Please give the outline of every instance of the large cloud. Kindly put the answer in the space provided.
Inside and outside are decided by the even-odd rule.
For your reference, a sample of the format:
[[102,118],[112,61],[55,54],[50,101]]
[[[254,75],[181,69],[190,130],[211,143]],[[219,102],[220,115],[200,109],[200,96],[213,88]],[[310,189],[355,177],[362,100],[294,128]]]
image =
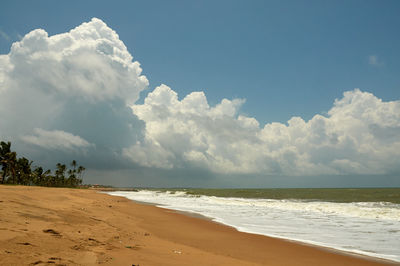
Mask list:
[[95,18],[66,33],[50,36],[42,29],[34,30],[23,37],[21,41],[13,44],[8,55],[0,55],[0,136],[15,142],[17,146],[36,145],[35,151],[43,147],[47,150],[56,149],[59,153],[63,150],[69,152],[74,149],[78,151],[89,148],[96,154],[102,153],[107,161],[107,154],[120,154],[122,148],[134,143],[141,138],[143,123],[133,115],[128,105],[136,102],[141,91],[147,88],[148,80],[141,73],[140,63],[135,62],[118,35],[101,20]]
[[179,100],[177,93],[164,84],[160,86],[146,96],[143,104],[136,104],[140,93],[149,86],[146,77],[142,75],[139,63],[135,61],[115,32],[99,19],[93,19],[66,33],[52,36],[40,29],[30,32],[19,42],[13,44],[8,55],[0,55],[0,137],[14,142],[18,151],[26,154],[39,163],[79,159],[88,169],[113,169],[118,172],[126,172],[141,166],[139,173],[151,169],[154,173],[170,175],[177,173],[187,176],[188,168],[206,177],[207,173],[223,174],[225,179],[229,174],[282,175],[391,174],[400,172],[400,101],[384,102],[373,95],[356,89],[344,93],[343,98],[336,100],[327,115],[315,115],[309,122],[295,116],[286,123],[270,123],[262,126],[256,119],[241,114],[240,107],[246,102],[242,99],[224,100],[214,106],[209,106],[204,92],[194,92]]
[[400,144],[400,101],[383,102],[372,94],[355,89],[344,93],[343,98],[335,101],[327,116],[317,115],[307,122],[299,117],[292,117],[287,124],[270,123],[261,128],[256,119],[238,114],[243,100],[222,100],[220,104],[210,108],[203,92],[193,92],[180,101],[176,93],[164,84],[148,95],[143,104],[133,106],[134,113],[146,123],[145,140],[137,143],[124,151],[125,155],[131,157],[133,161],[148,166],[170,168],[188,165],[207,168],[218,173],[252,173],[294,175],[345,174],[385,174],[399,172]]

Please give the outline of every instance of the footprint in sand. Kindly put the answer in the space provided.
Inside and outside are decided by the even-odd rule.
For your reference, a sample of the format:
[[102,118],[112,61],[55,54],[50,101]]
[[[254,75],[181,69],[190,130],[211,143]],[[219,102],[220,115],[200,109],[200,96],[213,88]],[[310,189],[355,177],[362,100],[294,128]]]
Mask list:
[[[30,264],[30,265],[47,264],[56,264],[56,261],[60,261],[63,259],[56,257],[51,257],[46,261],[39,260]],[[65,265],[67,264],[62,264],[59,263],[57,264],[58,266]]]
[[52,229],[47,229],[43,230],[44,233],[48,233],[53,235],[54,236],[61,237],[62,235],[58,232]]
[[31,243],[27,242],[20,242],[22,243],[17,243],[17,244],[29,246],[27,245],[33,245]]

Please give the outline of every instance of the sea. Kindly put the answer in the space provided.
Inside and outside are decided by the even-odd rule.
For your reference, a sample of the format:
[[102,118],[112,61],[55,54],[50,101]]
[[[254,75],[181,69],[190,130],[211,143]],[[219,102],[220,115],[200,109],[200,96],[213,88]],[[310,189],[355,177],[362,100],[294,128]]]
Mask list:
[[116,196],[122,196],[134,201],[150,203],[162,208],[199,214],[212,220],[235,228],[239,231],[263,235],[306,243],[393,261],[400,262],[400,189],[338,189],[334,190],[324,189],[306,189],[302,190],[280,189],[219,190],[199,189],[194,190],[186,189],[160,190],[145,189],[136,191],[116,191],[107,193]]

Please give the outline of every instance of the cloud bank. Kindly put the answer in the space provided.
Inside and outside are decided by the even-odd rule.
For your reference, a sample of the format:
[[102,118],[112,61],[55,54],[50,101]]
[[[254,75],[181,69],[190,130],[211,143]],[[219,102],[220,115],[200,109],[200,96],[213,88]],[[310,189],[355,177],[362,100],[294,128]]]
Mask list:
[[115,168],[134,169],[138,167],[164,169],[198,169],[216,174],[250,174],[295,176],[302,175],[391,174],[400,172],[400,101],[385,102],[370,93],[357,89],[345,92],[342,98],[336,100],[326,115],[316,115],[307,122],[300,117],[293,117],[286,123],[270,123],[262,125],[254,118],[243,115],[239,109],[246,103],[244,99],[224,99],[215,106],[209,106],[204,92],[193,92],[180,99],[175,91],[166,85],[160,85],[146,96],[143,104],[137,104],[140,92],[147,89],[149,83],[138,63],[132,57],[118,35],[101,20],[95,18],[66,33],[50,36],[42,29],[34,30],[12,45],[9,54],[0,55],[0,138],[13,141],[19,148],[33,155],[32,160],[59,160],[78,156],[92,169]]
[[24,142],[36,145],[43,148],[48,149],[57,149],[64,150],[68,149],[73,150],[77,148],[86,148],[92,146],[87,141],[78,136],[73,135],[67,132],[57,130],[49,131],[44,130],[36,127],[33,131],[36,135],[29,135],[20,137]]
[[307,122],[299,117],[293,117],[286,124],[278,123],[270,123],[261,127],[255,118],[239,115],[240,107],[245,101],[237,99],[231,101],[226,99],[214,107],[210,107],[203,92],[194,92],[179,101],[176,93],[165,85],[161,85],[146,97],[143,105],[132,105],[133,112],[146,123],[145,140],[124,150],[124,154],[131,157],[135,162],[149,166],[170,168],[183,166],[187,164],[206,168],[219,173],[257,173],[286,175],[357,174],[384,174],[390,172],[399,172],[400,140],[400,101],[384,102],[371,94],[357,89],[343,93],[343,98],[335,101],[327,116],[317,115]]

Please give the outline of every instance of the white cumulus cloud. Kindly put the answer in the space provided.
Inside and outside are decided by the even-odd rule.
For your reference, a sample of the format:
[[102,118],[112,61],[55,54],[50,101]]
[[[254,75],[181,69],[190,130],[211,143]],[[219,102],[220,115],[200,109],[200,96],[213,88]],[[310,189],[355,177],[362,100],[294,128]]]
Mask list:
[[[336,100],[326,115],[316,115],[308,121],[293,116],[287,123],[270,123],[262,125],[254,118],[242,114],[240,108],[245,103],[245,99],[223,99],[214,106],[210,106],[204,92],[193,92],[180,99],[174,90],[163,84],[156,88],[145,97],[143,104],[136,104],[141,91],[147,89],[149,83],[138,62],[134,60],[116,32],[111,29],[101,20],[95,18],[65,33],[51,36],[44,30],[38,29],[26,34],[20,41],[13,44],[9,53],[0,56],[0,139],[13,141],[22,153],[34,160],[38,158],[41,162],[70,160],[71,151],[85,166],[98,169],[132,169],[139,166],[161,169],[192,169],[222,174],[299,175],[374,174],[400,173],[400,101],[385,102],[370,93],[356,89],[344,93],[342,98]],[[372,62],[379,63],[378,58],[371,58]]]
[[207,168],[218,173],[252,173],[298,175],[343,174],[380,174],[399,171],[400,145],[400,101],[384,102],[371,94],[357,89],[343,93],[343,98],[337,99],[327,116],[316,115],[308,122],[299,117],[292,117],[287,124],[277,123],[269,123],[261,127],[255,118],[240,115],[240,106],[245,102],[240,99],[229,100],[225,99],[215,106],[209,106],[203,92],[193,92],[180,101],[176,92],[165,85],[161,85],[148,95],[143,104],[132,105],[133,112],[141,119],[145,121],[145,142],[139,142],[124,150],[124,154],[137,163],[148,166],[169,168],[187,165]]
[[[25,35],[20,41],[13,43],[9,53],[0,55],[0,137],[15,142],[18,146],[18,140],[22,138],[26,141],[42,146],[63,148],[59,142],[64,138],[66,147],[84,146],[88,143],[94,144],[95,153],[87,157],[99,159],[97,154],[103,154],[105,162],[109,156],[115,157],[127,145],[134,144],[140,137],[143,125],[132,113],[129,106],[138,100],[140,92],[148,88],[148,79],[143,74],[139,63],[135,61],[116,32],[99,19],[94,18],[90,21],[82,24],[68,32],[51,36],[43,29],[36,29]],[[35,135],[31,133],[36,128]]]
[[8,58],[8,79],[3,80],[4,86],[18,88],[35,88],[41,92],[58,96],[78,96],[90,101],[123,99],[132,104],[138,99],[140,91],[146,88],[148,84],[146,77],[140,75],[142,71],[138,62],[132,62],[132,57],[116,32],[111,29],[101,20],[95,18],[88,22],[81,25],[67,33],[55,35],[49,37],[46,31],[39,29],[33,31],[24,36],[21,41],[13,43],[9,54],[2,56]]

